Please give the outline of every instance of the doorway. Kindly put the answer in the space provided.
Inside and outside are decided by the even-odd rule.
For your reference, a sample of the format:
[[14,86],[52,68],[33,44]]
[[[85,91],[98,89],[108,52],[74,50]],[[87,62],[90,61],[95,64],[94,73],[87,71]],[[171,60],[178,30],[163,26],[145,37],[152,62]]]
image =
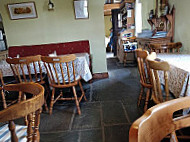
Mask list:
[[5,32],[3,24],[3,20],[1,14],[0,15],[0,51],[4,51],[7,50],[7,44]]
[[105,32],[105,42],[106,54],[106,58],[113,58],[114,56],[113,50],[113,46],[112,44],[113,40],[112,37],[113,39],[112,35],[113,37],[112,28],[112,16],[111,14],[109,15],[105,15],[104,18]]

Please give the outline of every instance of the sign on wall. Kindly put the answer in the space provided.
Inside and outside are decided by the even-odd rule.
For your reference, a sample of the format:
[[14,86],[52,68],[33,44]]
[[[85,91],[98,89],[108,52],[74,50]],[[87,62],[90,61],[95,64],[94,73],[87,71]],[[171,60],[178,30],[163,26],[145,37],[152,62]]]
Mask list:
[[78,1],[75,0],[74,3],[75,17],[77,19],[88,19],[89,16],[88,11],[88,1],[86,0],[76,0]]

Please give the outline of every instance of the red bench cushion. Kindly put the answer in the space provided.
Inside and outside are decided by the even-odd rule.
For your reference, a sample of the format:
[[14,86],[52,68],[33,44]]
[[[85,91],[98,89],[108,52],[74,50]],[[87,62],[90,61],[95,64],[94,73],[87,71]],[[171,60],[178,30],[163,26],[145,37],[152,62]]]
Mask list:
[[56,51],[57,55],[71,54],[74,53],[89,53],[90,55],[90,49],[89,42],[88,40],[85,40],[81,41],[77,41],[62,43],[55,43],[49,44],[35,45],[19,46],[15,46],[9,47],[8,53],[9,55],[9,57],[16,57],[18,54],[21,57],[37,55],[40,55],[47,56],[55,51]]

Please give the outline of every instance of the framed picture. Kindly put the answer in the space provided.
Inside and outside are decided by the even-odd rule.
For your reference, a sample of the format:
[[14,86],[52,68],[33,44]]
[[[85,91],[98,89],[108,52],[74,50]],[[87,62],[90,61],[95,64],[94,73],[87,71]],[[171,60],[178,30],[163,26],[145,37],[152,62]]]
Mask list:
[[22,3],[18,3],[8,4],[8,8],[10,16],[10,17],[12,20],[21,19],[36,18],[37,18],[37,14],[35,4],[34,2],[24,2]]
[[88,1],[86,0],[74,0],[74,4],[75,16],[76,19],[88,19],[89,18],[88,9]]

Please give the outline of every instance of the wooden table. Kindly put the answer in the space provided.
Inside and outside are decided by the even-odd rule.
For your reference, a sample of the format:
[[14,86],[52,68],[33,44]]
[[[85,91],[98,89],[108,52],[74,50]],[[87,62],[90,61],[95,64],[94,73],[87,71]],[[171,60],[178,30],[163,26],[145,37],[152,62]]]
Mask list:
[[[177,97],[179,97],[190,96],[190,54],[167,54],[160,53],[156,55],[158,56],[157,57],[162,60],[167,61],[170,65],[170,70],[168,74],[169,90]],[[161,80],[161,82],[164,83],[163,76],[163,74],[160,74],[162,82]]]
[[[86,53],[77,53],[75,54],[76,56],[75,65],[76,73],[78,73],[82,78],[82,79],[86,81],[86,82],[92,79],[92,75],[90,70],[89,67],[89,55]],[[13,76],[13,73],[11,69],[9,64],[4,60],[3,59],[0,63],[0,68],[2,71],[4,77],[9,76]],[[43,62],[41,62],[42,66],[42,72],[46,72],[46,70],[44,66]],[[38,69],[37,70],[38,72]]]

